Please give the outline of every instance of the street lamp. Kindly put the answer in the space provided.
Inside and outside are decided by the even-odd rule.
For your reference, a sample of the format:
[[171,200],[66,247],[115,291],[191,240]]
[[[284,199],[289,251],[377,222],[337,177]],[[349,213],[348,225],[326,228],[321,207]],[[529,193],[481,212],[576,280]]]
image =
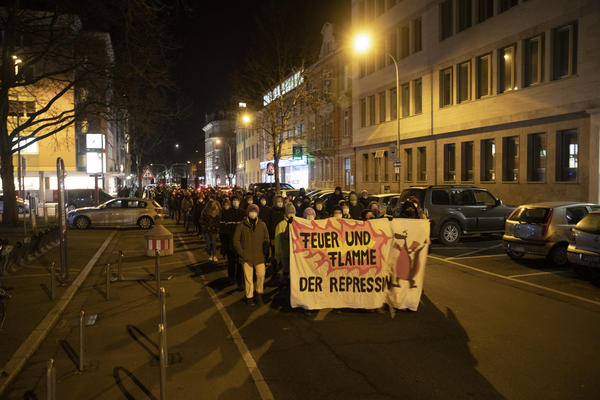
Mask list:
[[[395,66],[396,78],[396,110],[397,126],[396,161],[400,162],[400,120],[401,116],[400,111],[400,88],[399,69],[398,62],[394,56],[388,52],[384,53],[391,58]],[[354,49],[357,54],[366,54],[372,47],[372,43],[370,35],[366,33],[359,33],[354,39]],[[398,191],[400,192],[401,181],[399,172],[398,179]]]

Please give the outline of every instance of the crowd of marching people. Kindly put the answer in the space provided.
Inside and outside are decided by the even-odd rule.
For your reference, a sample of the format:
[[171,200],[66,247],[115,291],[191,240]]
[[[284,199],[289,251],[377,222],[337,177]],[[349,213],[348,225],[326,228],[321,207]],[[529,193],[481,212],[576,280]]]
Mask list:
[[[368,193],[364,190],[360,195],[352,191],[346,199],[340,187],[336,188],[332,197],[325,203],[318,199],[314,201],[306,195],[305,189],[300,189],[296,196],[278,196],[274,190],[256,190],[249,192],[237,187],[230,190],[207,188],[200,191],[166,186],[149,189],[145,195],[168,209],[169,218],[185,226],[186,232],[196,234],[204,240],[209,261],[216,263],[226,258],[229,282],[244,291],[247,304],[262,303],[266,275],[270,276],[270,283],[285,288],[289,285],[289,225],[296,216],[310,220],[333,218],[365,220],[385,217],[380,212],[378,203],[368,199]],[[409,218],[425,218],[416,198],[410,198],[403,202],[390,213],[392,217]]]

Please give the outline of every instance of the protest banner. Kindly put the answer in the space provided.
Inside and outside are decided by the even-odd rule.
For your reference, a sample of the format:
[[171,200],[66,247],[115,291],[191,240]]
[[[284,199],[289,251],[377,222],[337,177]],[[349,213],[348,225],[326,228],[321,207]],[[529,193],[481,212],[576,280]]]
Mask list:
[[379,308],[386,302],[395,308],[417,310],[422,291],[430,232],[429,221],[425,219],[394,219],[390,221],[386,218],[363,221],[331,218],[311,221],[294,217],[290,231],[290,298],[292,307],[302,307],[308,309],[337,308],[359,308],[368,309]]

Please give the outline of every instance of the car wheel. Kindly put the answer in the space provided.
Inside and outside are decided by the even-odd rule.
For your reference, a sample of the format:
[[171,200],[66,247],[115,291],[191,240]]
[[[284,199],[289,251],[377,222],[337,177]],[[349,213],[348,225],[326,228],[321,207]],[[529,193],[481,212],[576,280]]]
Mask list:
[[521,259],[524,257],[525,253],[523,252],[518,252],[511,250],[506,250],[507,255],[512,259],[516,260]]
[[153,224],[152,219],[146,216],[145,216],[138,218],[137,225],[142,229],[147,229],[151,228],[152,224]]
[[459,224],[455,221],[446,221],[442,226],[440,232],[439,237],[443,244],[448,245],[454,245],[458,243],[461,237],[461,228]]
[[89,218],[88,218],[84,216],[80,216],[76,218],[74,222],[74,226],[78,229],[86,229],[90,226],[91,222],[90,222]]
[[565,266],[568,262],[567,250],[568,246],[564,244],[558,244],[553,247],[550,252],[548,256],[548,260],[555,266]]

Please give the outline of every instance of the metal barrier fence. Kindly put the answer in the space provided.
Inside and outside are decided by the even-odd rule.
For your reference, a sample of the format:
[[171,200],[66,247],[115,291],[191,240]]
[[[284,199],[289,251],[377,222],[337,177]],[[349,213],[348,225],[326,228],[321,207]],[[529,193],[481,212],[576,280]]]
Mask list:
[[166,372],[167,362],[168,356],[166,352],[166,331],[164,326],[162,323],[158,324],[159,342],[159,351],[160,373],[160,400],[166,400],[167,397],[166,392]]
[[160,297],[160,279],[159,260],[159,251],[155,249],[155,269],[156,289],[156,295]]
[[84,372],[85,360],[85,317],[85,313],[82,309],[80,312],[79,325],[79,363],[78,367],[80,372]]

